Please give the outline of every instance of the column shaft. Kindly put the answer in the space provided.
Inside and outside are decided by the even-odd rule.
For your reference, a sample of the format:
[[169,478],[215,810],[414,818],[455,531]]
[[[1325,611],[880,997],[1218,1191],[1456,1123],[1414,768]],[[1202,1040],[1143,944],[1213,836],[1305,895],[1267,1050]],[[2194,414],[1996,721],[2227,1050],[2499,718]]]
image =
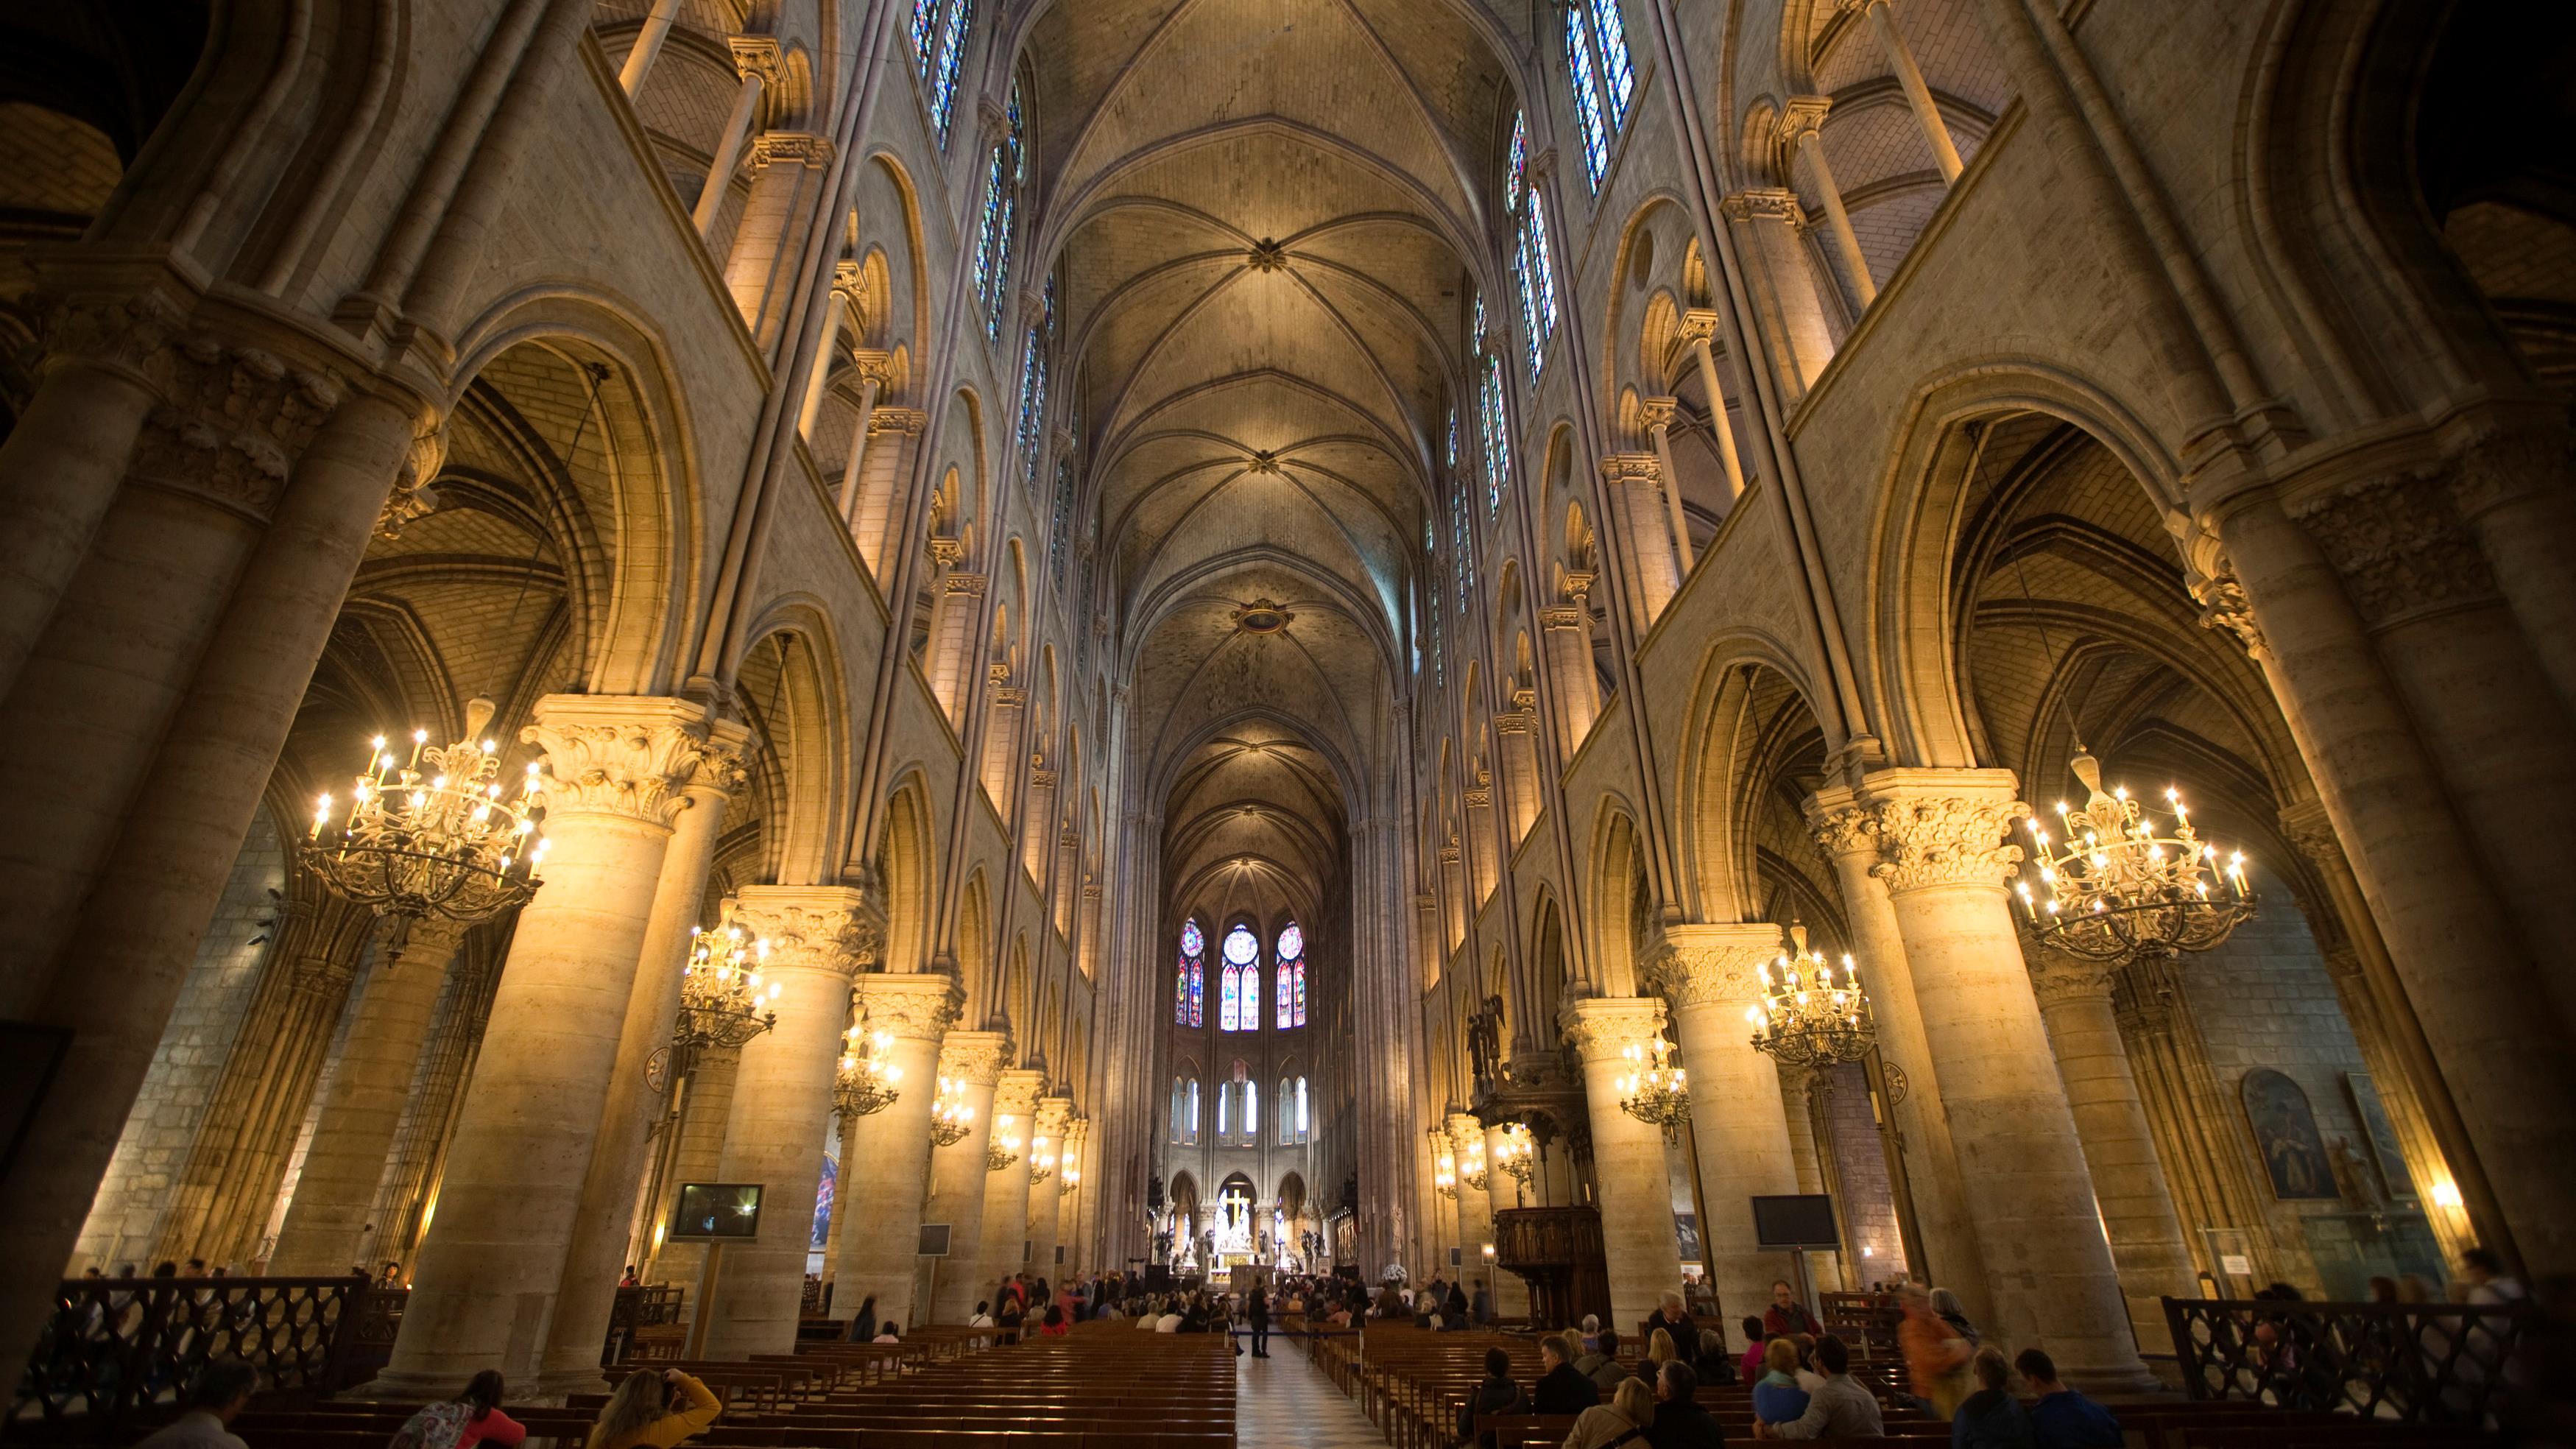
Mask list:
[[1010,1046],[1006,1034],[992,1032],[950,1032],[941,1050],[938,1076],[953,1082],[952,1098],[972,1112],[966,1135],[958,1142],[931,1151],[929,1198],[923,1209],[923,1223],[949,1225],[950,1256],[937,1262],[933,1301],[915,1311],[917,1320],[954,1325],[964,1325],[976,1300],[991,1296],[982,1249],[988,1172],[986,1158],[994,1127],[995,1088]]
[[[1027,1220],[1031,1186],[1027,1174],[1037,1101],[1045,1086],[1044,1072],[1018,1068],[1001,1073],[992,1102],[992,1140],[1002,1141],[1016,1160],[984,1175],[980,1238],[976,1258],[981,1270],[964,1302],[969,1310],[976,1299],[992,1297],[995,1282],[1017,1271],[1038,1271],[1027,1260]],[[947,1298],[947,1284],[943,1280],[942,1297]]]
[[720,135],[707,178],[692,213],[692,226],[704,237],[711,239],[711,230],[723,204],[744,145],[756,116],[764,85],[763,76],[756,69],[743,75],[733,108]]
[[1713,435],[1729,484],[1731,500],[1742,496],[1746,486],[1740,455],[1735,441],[1725,395],[1721,388],[1708,334],[1702,332],[1692,338],[1692,351],[1709,404]]
[[835,1225],[835,1313],[846,1319],[871,1297],[880,1318],[910,1327],[923,1316],[913,1297],[932,1150],[928,1133],[937,1091],[942,1038],[955,1019],[963,996],[945,975],[897,973],[861,975],[857,988],[866,1029],[890,1033],[889,1061],[896,1071],[896,1098],[885,1110],[856,1120],[839,1188],[839,1220]]
[[1662,1293],[1678,1291],[1681,1279],[1664,1142],[1658,1129],[1628,1115],[1618,1106],[1621,1077],[1631,1068],[1623,1049],[1651,1042],[1661,1024],[1662,1008],[1651,998],[1591,998],[1569,1000],[1560,1014],[1582,1057],[1613,1321],[1625,1336],[1657,1309]]
[[619,79],[621,89],[631,98],[638,95],[674,22],[681,0],[656,0],[621,67]]
[[1889,0],[1867,0],[1863,6],[1878,35],[1892,69],[1923,132],[1945,185],[1955,183],[1964,166],[1930,90],[1896,23]]
[[1752,1045],[1744,1011],[1756,999],[1756,970],[1781,950],[1781,933],[1771,923],[1666,926],[1666,950],[1653,960],[1653,976],[1669,1003],[1688,1085],[1701,1174],[1701,1200],[1708,1218],[1698,1227],[1708,1250],[1723,1318],[1755,1311],[1769,1300],[1771,1282],[1790,1273],[1787,1254],[1758,1248],[1750,1203],[1752,1196],[1797,1193],[1800,1189],[1779,1068]]
[[1874,301],[1878,291],[1829,164],[1819,131],[1810,128],[1799,135],[1798,152],[1806,158],[1820,193],[1835,243],[1858,300],[1860,310],[1865,311]]

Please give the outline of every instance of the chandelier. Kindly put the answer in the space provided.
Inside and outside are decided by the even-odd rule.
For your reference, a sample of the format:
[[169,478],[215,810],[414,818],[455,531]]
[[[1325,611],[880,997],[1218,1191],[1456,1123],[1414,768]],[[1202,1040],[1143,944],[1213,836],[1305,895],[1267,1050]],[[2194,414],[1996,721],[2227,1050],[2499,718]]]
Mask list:
[[1690,1100],[1685,1069],[1671,1064],[1672,1046],[1659,1032],[1649,1046],[1630,1042],[1622,1052],[1631,1067],[1619,1083],[1621,1110],[1632,1117],[1658,1127],[1667,1143],[1675,1140],[1681,1127],[1689,1121]]
[[937,1096],[934,1103],[930,1131],[933,1142],[940,1147],[954,1145],[969,1135],[975,1108],[963,1099],[964,1082],[943,1075],[938,1080]]
[[2105,962],[2209,950],[2225,941],[2254,912],[2255,900],[2246,881],[2247,857],[2239,850],[2222,861],[2217,848],[2198,839],[2178,790],[2168,788],[2163,795],[2172,824],[2169,833],[2122,787],[2102,791],[2099,761],[2080,749],[2069,765],[2088,791],[2088,802],[2079,810],[2057,803],[2066,838],[2055,842],[2035,817],[2028,820],[2032,867],[2015,887],[2028,915],[2027,931],[2040,943],[2082,958]]
[[1511,1123],[1500,1128],[1503,1140],[1496,1150],[1496,1166],[1525,1188],[1533,1177],[1533,1148],[1526,1125]]
[[988,1172],[999,1172],[1019,1160],[1020,1138],[1011,1135],[1014,1119],[1012,1114],[997,1114],[994,1120],[994,1133],[988,1140],[986,1162]]
[[1029,1168],[1029,1177],[1032,1186],[1042,1183],[1054,1174],[1056,1161],[1055,1155],[1049,1150],[1047,1140],[1042,1134],[1032,1138]]
[[1458,1195],[1455,1154],[1447,1131],[1440,1126],[1426,1129],[1434,1158],[1435,1174],[1435,1191],[1445,1200],[1454,1201]]
[[1791,950],[1762,967],[1758,973],[1761,999],[1746,1011],[1754,1031],[1751,1044],[1786,1066],[1827,1065],[1864,1059],[1874,1043],[1876,1030],[1867,998],[1859,985],[1851,956],[1846,952],[1840,965],[1840,980],[1821,952],[1809,949],[1804,926],[1795,922],[1788,928]]
[[327,792],[321,794],[301,857],[336,894],[394,920],[396,954],[412,922],[435,917],[463,924],[479,923],[527,901],[541,883],[534,874],[546,847],[538,828],[544,813],[537,765],[530,764],[516,800],[505,798],[496,743],[488,739],[473,742],[493,715],[492,701],[479,697],[468,704],[466,739],[443,746],[429,745],[427,730],[415,730],[408,759],[398,764],[384,737],[372,739],[369,766],[354,778],[346,813],[333,828],[338,802]]
[[835,1081],[833,1100],[836,1111],[845,1117],[871,1116],[894,1104],[901,1096],[894,1084],[901,1079],[902,1068],[885,1057],[895,1039],[887,1032],[867,1033],[862,1023],[849,1028]]
[[1483,1142],[1480,1138],[1470,1140],[1467,1146],[1467,1158],[1458,1166],[1457,1181],[1467,1189],[1478,1192],[1489,1191],[1490,1175],[1486,1162]]
[[767,1007],[781,994],[778,984],[765,982],[759,967],[770,949],[767,940],[747,940],[738,927],[722,925],[712,932],[693,927],[691,953],[682,983],[682,1000],[674,1039],[682,1046],[732,1049],[775,1027],[777,1015]]

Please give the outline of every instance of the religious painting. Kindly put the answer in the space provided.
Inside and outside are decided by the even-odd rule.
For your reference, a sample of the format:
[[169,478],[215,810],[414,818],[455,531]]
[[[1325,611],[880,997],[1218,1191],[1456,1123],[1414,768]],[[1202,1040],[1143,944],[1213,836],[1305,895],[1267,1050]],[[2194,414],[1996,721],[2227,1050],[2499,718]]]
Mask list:
[[2349,1072],[2343,1079],[2358,1120],[2362,1126],[2386,1196],[2392,1199],[2416,1196],[2398,1137],[2369,1072]]
[[837,1197],[837,1178],[840,1165],[836,1153],[827,1150],[822,1164],[808,1250],[828,1250],[830,1238],[829,1230],[834,1214]]
[[1692,1213],[1674,1213],[1674,1219],[1679,1256],[1685,1264],[1697,1264],[1701,1256],[1701,1247],[1696,1215]]
[[2258,1069],[2248,1072],[2241,1085],[2241,1095],[2258,1150],[2279,1200],[2339,1199],[2341,1195],[2322,1136],[2305,1092],[2294,1080],[2273,1069]]

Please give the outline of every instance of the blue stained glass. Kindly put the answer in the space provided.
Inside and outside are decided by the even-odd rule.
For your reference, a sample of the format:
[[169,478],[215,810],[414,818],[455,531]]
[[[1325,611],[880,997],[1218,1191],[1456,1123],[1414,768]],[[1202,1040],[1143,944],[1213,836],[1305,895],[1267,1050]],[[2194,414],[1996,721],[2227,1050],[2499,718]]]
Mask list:
[[1203,955],[1204,949],[1203,937],[1197,923],[1193,919],[1185,923],[1181,939],[1182,949],[1185,954],[1194,956]]
[[1010,257],[1013,241],[1016,199],[1015,194],[1004,201],[998,235],[999,239],[992,279],[992,290],[987,300],[988,315],[987,330],[989,338],[998,338],[1006,306]]
[[1512,259],[1513,277],[1524,323],[1525,350],[1533,384],[1537,381],[1543,358],[1544,339],[1541,335],[1539,315],[1533,294],[1530,261],[1530,236],[1524,226],[1518,232]]
[[989,155],[974,264],[974,279],[979,299],[990,299],[994,259],[998,248],[998,227],[1002,214],[1001,180],[1002,150],[997,146]]
[[1448,467],[1454,469],[1458,461],[1459,430],[1457,409],[1453,406],[1448,410],[1445,443],[1445,462]]
[[932,43],[934,18],[938,7],[937,0],[914,0],[911,27],[911,40],[916,52],[917,70],[925,79],[929,74],[934,54]]
[[1489,355],[1485,358],[1485,370],[1480,399],[1481,427],[1489,492],[1497,501],[1508,475],[1507,442],[1503,407],[1502,378],[1499,360]]
[[1196,920],[1186,921],[1181,934],[1180,984],[1176,992],[1176,1024],[1194,1028],[1204,1026],[1204,941]]
[[1583,141],[1587,176],[1591,187],[1597,193],[1607,166],[1607,135],[1595,73],[1589,27],[1581,6],[1567,9],[1567,48],[1570,84]]
[[1294,1025],[1292,977],[1297,969],[1293,963],[1283,960],[1278,967],[1276,1014],[1276,1024],[1279,1029],[1287,1029]]
[[954,107],[956,84],[962,62],[962,52],[971,20],[972,0],[950,0],[941,30],[931,105],[934,126],[943,144],[948,136]]
[[1222,978],[1219,1029],[1226,1032],[1238,1030],[1239,1004],[1242,988],[1240,967],[1229,964],[1223,969]]
[[[1295,993],[1294,1012],[1296,1025],[1303,1026],[1307,1020],[1306,991],[1306,970],[1302,959],[1297,966],[1295,976]],[[1300,1106],[1302,1119],[1303,1099],[1303,1079],[1300,1079]]]
[[1558,320],[1557,294],[1550,256],[1543,199],[1534,188],[1530,194],[1530,204],[1525,223],[1534,272],[1534,284],[1538,297],[1543,337],[1551,339]]
[[1509,160],[1505,200],[1508,210],[1515,207],[1526,184],[1525,114],[1516,111],[1509,149]]
[[1620,0],[1591,0],[1600,46],[1604,77],[1609,97],[1609,110],[1612,132],[1623,130],[1633,89],[1634,79],[1620,11]]

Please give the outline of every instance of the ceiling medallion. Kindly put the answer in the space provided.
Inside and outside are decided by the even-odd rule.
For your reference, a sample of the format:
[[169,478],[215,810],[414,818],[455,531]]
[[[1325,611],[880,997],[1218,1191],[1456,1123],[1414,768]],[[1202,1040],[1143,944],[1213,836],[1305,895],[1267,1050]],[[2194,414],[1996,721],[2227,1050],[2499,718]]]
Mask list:
[[1260,475],[1278,474],[1281,470],[1277,455],[1273,452],[1265,450],[1257,450],[1247,462],[1246,466],[1250,472]]
[[1282,244],[1271,238],[1264,237],[1260,240],[1249,254],[1248,261],[1254,270],[1265,273],[1274,272],[1285,267],[1286,261]]
[[1233,619],[1238,629],[1247,634],[1266,635],[1278,633],[1285,629],[1296,616],[1264,596],[1234,609]]

